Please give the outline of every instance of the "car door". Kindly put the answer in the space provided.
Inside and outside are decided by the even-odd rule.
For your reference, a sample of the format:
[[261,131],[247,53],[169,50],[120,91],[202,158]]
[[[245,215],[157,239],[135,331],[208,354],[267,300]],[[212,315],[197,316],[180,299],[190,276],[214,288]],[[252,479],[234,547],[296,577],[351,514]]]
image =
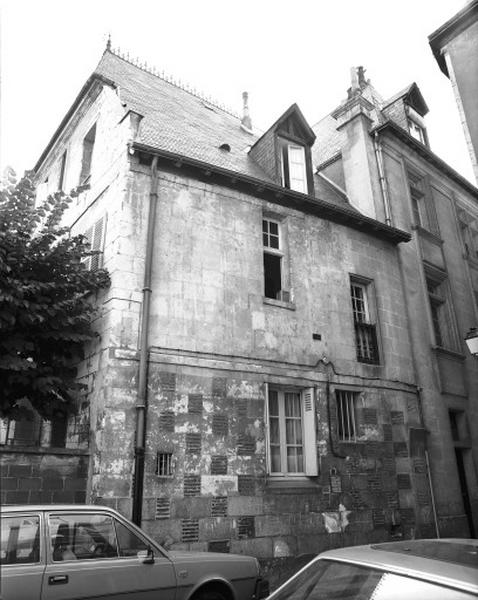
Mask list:
[[176,585],[176,578],[174,568],[169,558],[161,553],[158,548],[153,548],[153,563],[138,557],[138,552],[145,554],[149,546],[147,539],[143,538],[125,522],[119,520],[105,512],[52,512],[48,516],[48,541],[47,562],[43,583],[41,600],[84,600],[96,598],[120,600],[159,600],[174,600]]
[[1,585],[0,590],[2,600],[40,600],[42,580],[45,567],[44,562],[44,547],[41,534],[41,519],[39,513],[24,513],[12,515],[3,514],[1,519],[0,548],[0,559],[1,567],[0,579]]

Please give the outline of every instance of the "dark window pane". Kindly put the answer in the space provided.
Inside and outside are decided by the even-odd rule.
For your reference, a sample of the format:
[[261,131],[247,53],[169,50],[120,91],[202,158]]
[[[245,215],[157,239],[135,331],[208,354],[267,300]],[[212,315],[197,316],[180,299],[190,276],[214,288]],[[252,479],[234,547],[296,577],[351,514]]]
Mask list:
[[120,556],[136,556],[139,551],[143,551],[148,549],[148,545],[132,531],[121,523],[117,521],[115,521]]
[[278,294],[281,290],[281,257],[272,254],[264,253],[264,278],[265,296],[269,298],[277,299]]

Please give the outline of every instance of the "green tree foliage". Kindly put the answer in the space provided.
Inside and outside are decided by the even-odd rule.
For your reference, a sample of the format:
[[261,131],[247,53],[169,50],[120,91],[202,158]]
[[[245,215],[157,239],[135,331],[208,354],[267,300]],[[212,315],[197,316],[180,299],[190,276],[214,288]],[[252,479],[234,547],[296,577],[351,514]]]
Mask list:
[[73,413],[83,387],[76,379],[76,366],[83,357],[84,345],[96,336],[91,325],[97,311],[93,302],[96,293],[109,285],[109,275],[103,268],[92,272],[86,268],[83,259],[92,254],[85,236],[70,237],[68,228],[61,225],[63,215],[76,192],[67,197],[62,191],[48,197],[41,205],[35,206],[35,191],[32,180],[27,173],[18,183],[11,169],[0,184],[0,416],[14,418],[23,416],[17,402],[26,398],[42,417],[49,419],[60,414]]

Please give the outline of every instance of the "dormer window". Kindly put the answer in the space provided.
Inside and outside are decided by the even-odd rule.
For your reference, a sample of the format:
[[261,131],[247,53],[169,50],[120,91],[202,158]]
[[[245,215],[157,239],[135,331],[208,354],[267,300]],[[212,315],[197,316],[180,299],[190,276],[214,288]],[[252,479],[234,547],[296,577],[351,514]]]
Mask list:
[[288,142],[284,140],[281,145],[281,162],[282,184],[285,187],[303,193],[307,193],[307,178],[306,165],[305,148],[297,144]]

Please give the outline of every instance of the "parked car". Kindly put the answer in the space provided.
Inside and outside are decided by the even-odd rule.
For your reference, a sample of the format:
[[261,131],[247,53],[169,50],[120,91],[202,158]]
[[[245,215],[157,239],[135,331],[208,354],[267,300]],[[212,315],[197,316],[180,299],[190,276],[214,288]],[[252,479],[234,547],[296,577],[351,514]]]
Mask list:
[[169,600],[259,600],[268,594],[268,583],[260,577],[258,560],[250,556],[201,552],[167,552],[140,529],[115,511],[102,506],[62,505],[43,506],[2,506],[0,551],[1,575],[0,600],[62,600],[102,598],[115,598]]
[[374,545],[350,547],[324,552],[310,562],[269,596],[268,600],[474,600],[478,597],[478,540],[460,539],[443,539],[439,540],[418,540],[383,543]]

